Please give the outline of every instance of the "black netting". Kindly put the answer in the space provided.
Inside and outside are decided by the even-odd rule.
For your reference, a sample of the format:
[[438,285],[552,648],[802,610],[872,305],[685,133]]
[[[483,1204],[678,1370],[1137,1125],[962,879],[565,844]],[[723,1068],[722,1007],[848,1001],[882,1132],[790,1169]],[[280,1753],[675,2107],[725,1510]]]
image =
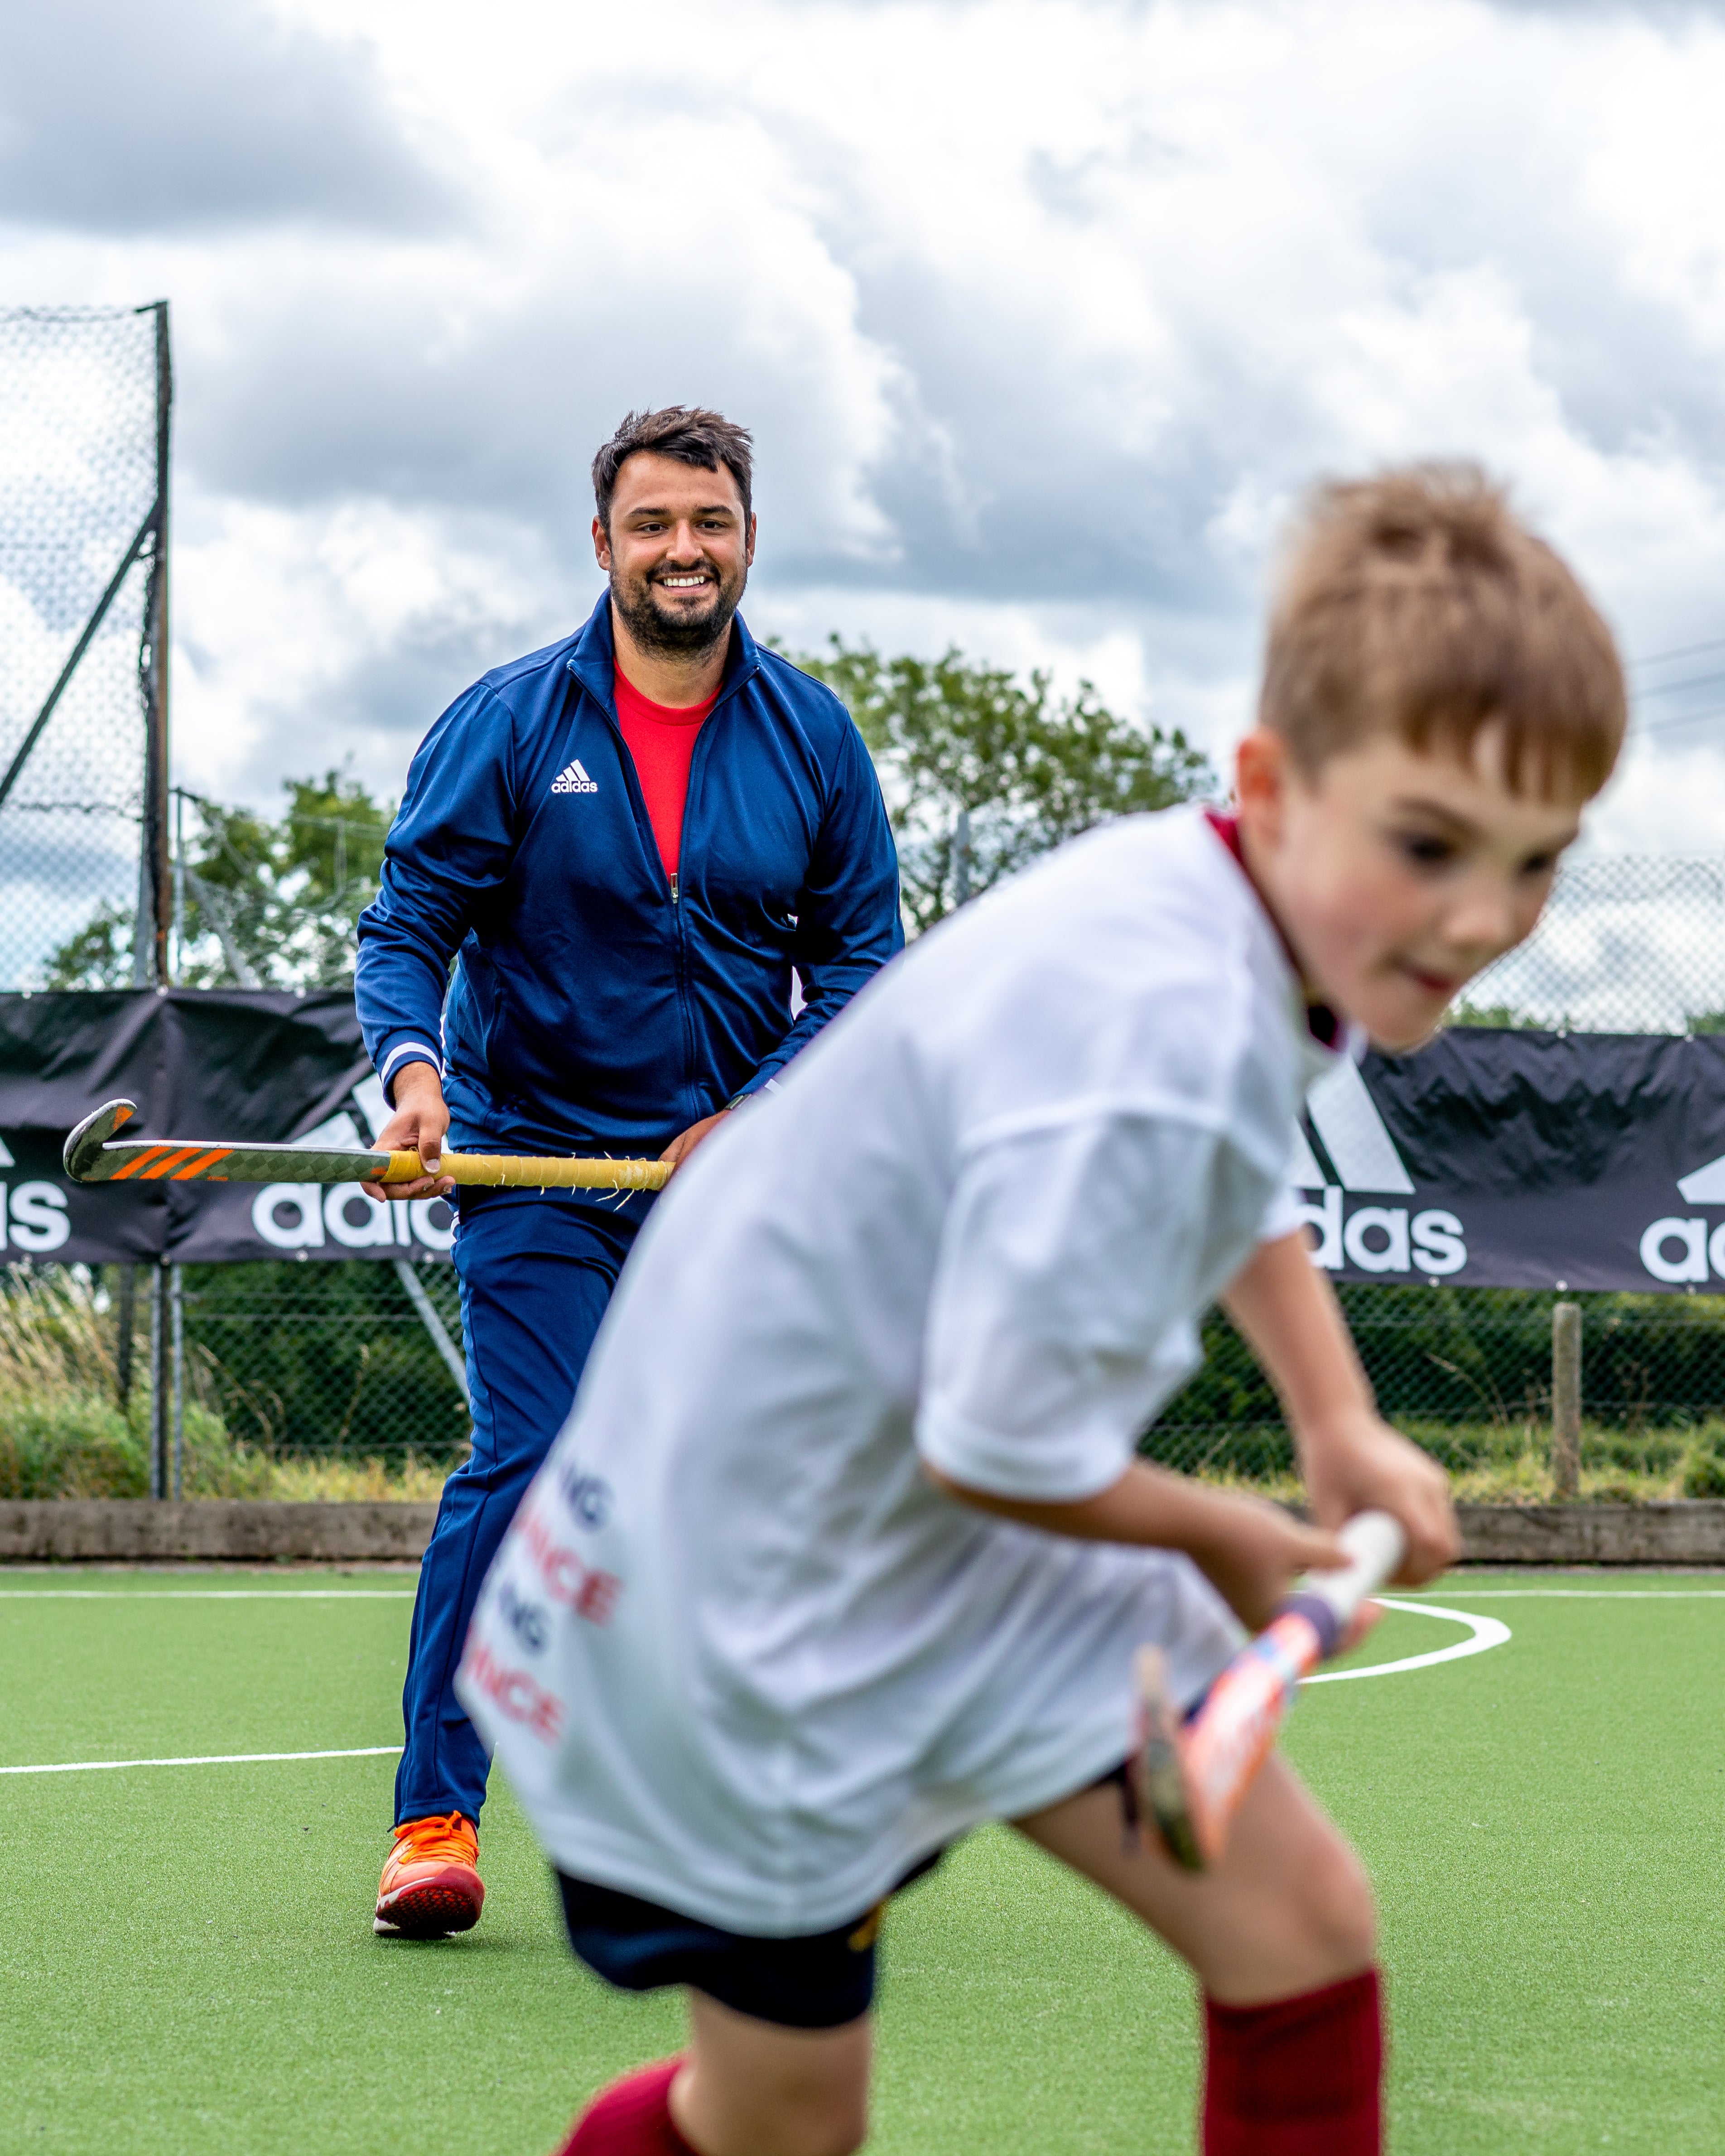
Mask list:
[[[0,310],[0,986],[39,987],[53,978],[55,955],[80,937],[129,937],[137,904],[146,776],[145,634],[158,475],[158,343],[157,310],[109,309]],[[106,612],[22,765],[16,761],[110,585],[135,551]]]

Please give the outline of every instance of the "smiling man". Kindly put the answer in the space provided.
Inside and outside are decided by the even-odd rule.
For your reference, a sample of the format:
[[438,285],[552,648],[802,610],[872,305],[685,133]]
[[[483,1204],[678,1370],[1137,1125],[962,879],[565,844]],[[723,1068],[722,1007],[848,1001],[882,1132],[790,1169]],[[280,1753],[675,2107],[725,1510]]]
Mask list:
[[[507,1152],[655,1154],[679,1165],[741,1103],[763,1089],[901,943],[896,856],[876,778],[857,729],[831,692],[752,639],[737,611],[755,552],[750,434],[713,412],[678,407],[629,416],[594,459],[593,547],[610,588],[575,635],[489,674],[439,719],[415,755],[376,901],[361,919],[357,996],[367,1049],[395,1112],[377,1142],[419,1150],[425,1177],[376,1194],[401,1199],[451,1191],[436,1173],[443,1145]],[[460,1194],[455,1245],[474,1426],[472,1456],[447,1481],[416,1602],[403,1703],[407,1740],[397,1781],[395,1845],[384,1869],[374,1922],[378,1932],[429,1938],[470,1928],[481,1911],[476,1831],[488,1757],[451,1686],[476,1594],[521,1494],[567,1414],[592,1341],[650,1196],[470,1189]],[[793,973],[806,1000],[792,1015]]]

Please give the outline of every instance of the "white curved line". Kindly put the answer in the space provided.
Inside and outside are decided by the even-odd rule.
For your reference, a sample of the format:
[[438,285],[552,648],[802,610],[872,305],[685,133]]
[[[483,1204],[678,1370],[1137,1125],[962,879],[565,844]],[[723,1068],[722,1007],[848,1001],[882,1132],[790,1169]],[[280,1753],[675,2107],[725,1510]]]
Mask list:
[[228,1763],[242,1763],[375,1756],[398,1756],[402,1748],[393,1746],[247,1754],[116,1760],[0,1766],[0,1776],[114,1770],[135,1768],[182,1767]]
[[1386,1609],[1448,1620],[1469,1628],[1470,1638],[1448,1647],[1389,1662],[1361,1668],[1319,1673],[1302,1680],[1302,1684],[1353,1680],[1432,1666],[1484,1652],[1506,1643],[1512,1636],[1510,1627],[1500,1620],[1425,1602],[1414,1602],[1380,1596],[1374,1598]]

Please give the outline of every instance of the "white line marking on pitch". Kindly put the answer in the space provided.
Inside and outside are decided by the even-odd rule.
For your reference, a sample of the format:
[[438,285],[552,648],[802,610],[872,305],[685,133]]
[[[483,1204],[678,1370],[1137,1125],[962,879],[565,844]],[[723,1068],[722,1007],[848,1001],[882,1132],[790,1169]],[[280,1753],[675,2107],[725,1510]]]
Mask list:
[[415,1599],[414,1590],[301,1590],[141,1589],[137,1590],[12,1589],[0,1588],[0,1599],[79,1599],[104,1601],[148,1599],[261,1599],[273,1601],[299,1599],[341,1601],[377,1599]]
[[1449,1647],[1379,1665],[1319,1674],[1303,1679],[1302,1684],[1349,1681],[1431,1666],[1481,1653],[1504,1644],[1512,1636],[1509,1626],[1499,1620],[1434,1604],[1378,1596],[1374,1598],[1385,1609],[1451,1620],[1469,1628],[1470,1637]]
[[[1363,1668],[1318,1674],[1304,1679],[1305,1683],[1350,1681],[1435,1666],[1483,1652],[1505,1643],[1512,1637],[1510,1628],[1500,1620],[1427,1604],[1378,1596],[1384,1608],[1454,1621],[1468,1628],[1470,1637],[1450,1647]],[[399,1756],[402,1747],[383,1746],[306,1751],[0,1766],[0,1775],[22,1775],[239,1763],[254,1763],[360,1757]]]
[[179,1767],[381,1756],[398,1756],[403,1748],[392,1746],[291,1752],[270,1752],[250,1754],[116,1760],[0,1766],[0,1775],[18,1775],[117,1770],[124,1768]]
[[[1482,1599],[1594,1599],[1615,1600],[1630,1599],[1725,1599],[1725,1589],[1583,1589],[1550,1588],[1511,1589],[1471,1589],[1458,1586],[1448,1586],[1442,1591],[1461,1594],[1469,1600]],[[1421,1603],[1412,1607],[1435,1607]]]

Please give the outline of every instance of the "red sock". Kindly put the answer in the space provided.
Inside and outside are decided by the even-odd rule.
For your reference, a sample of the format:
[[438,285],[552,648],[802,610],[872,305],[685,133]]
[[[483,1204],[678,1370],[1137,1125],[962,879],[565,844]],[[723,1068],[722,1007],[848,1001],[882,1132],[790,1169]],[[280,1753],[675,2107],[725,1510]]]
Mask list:
[[1203,2156],[1381,2156],[1381,2091],[1384,2047],[1378,1972],[1373,1969],[1310,1993],[1255,2006],[1227,2006],[1206,1999],[1207,2054],[1202,2133]]
[[637,2070],[600,2091],[578,2120],[558,2156],[696,2156],[674,2123],[669,2107],[669,2089],[685,2061],[680,2056]]

